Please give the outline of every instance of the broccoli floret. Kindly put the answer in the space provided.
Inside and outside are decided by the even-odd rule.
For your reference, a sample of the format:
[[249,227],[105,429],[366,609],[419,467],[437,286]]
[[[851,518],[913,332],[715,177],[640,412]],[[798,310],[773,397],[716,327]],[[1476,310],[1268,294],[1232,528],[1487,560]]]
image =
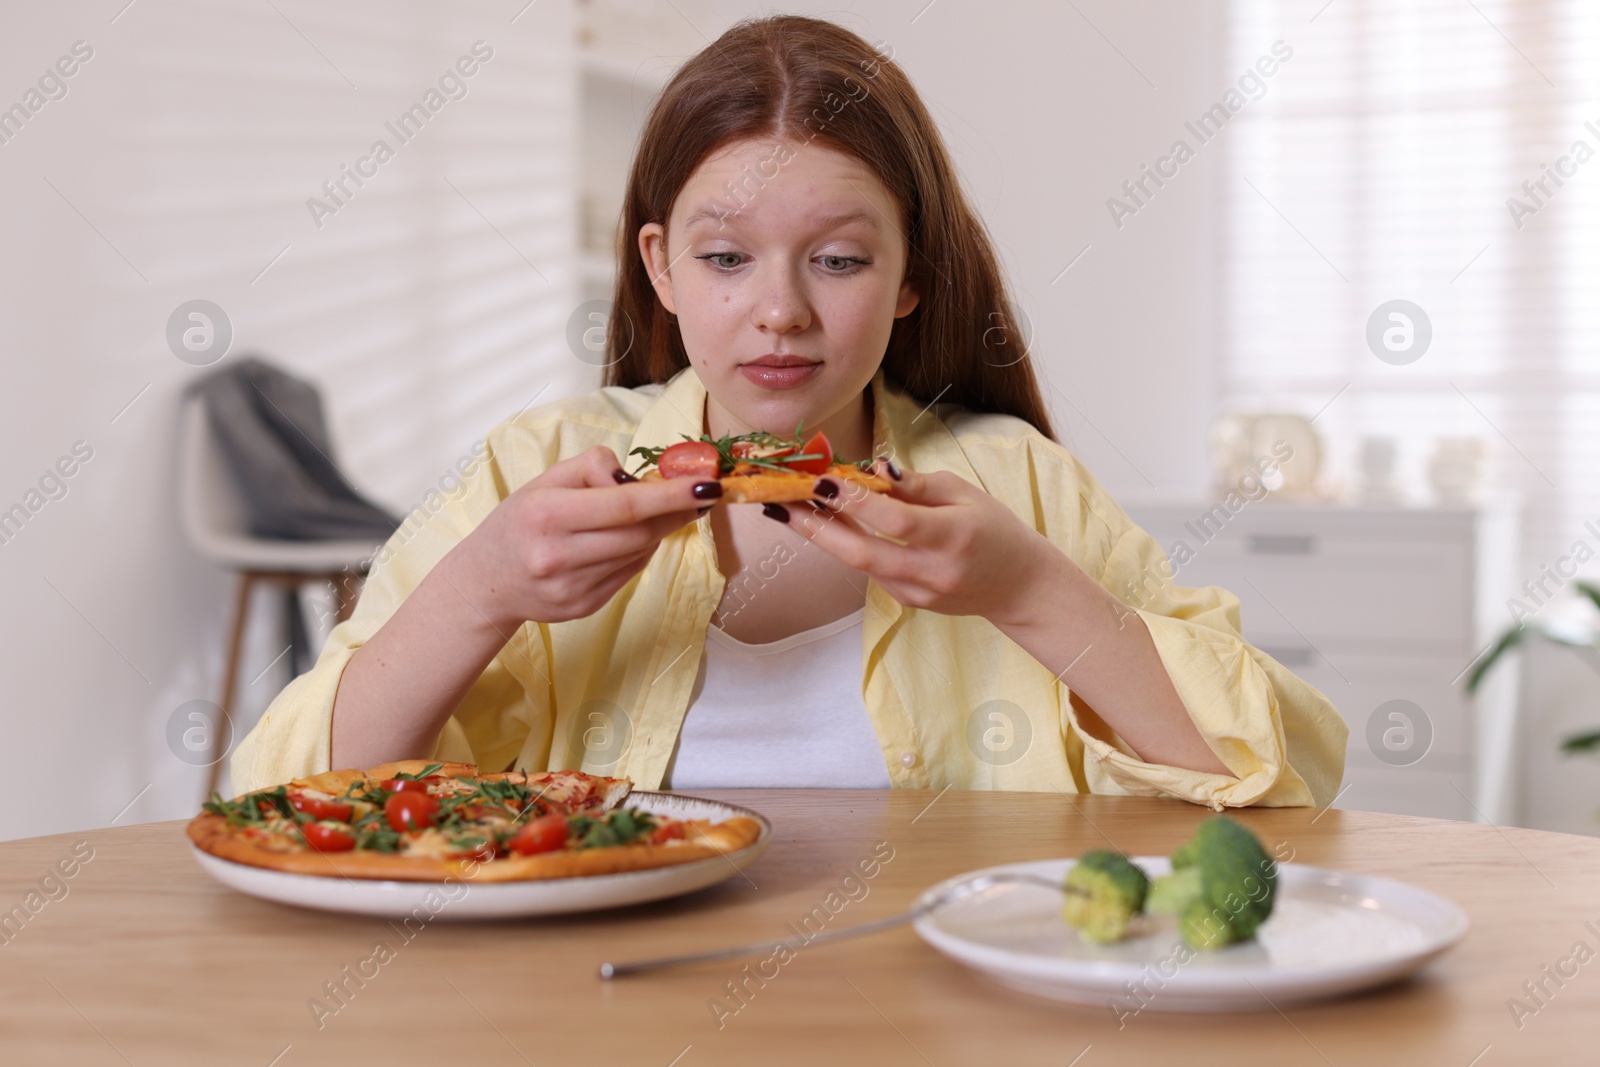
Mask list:
[[1114,851],[1101,850],[1084,853],[1064,879],[1068,890],[1063,907],[1063,918],[1070,925],[1078,929],[1085,940],[1102,943],[1118,941],[1125,935],[1131,918],[1143,910],[1150,883],[1144,872],[1124,856]]
[[1157,878],[1153,883],[1147,901],[1146,908],[1149,913],[1179,915],[1192,902],[1201,898],[1204,892],[1201,880],[1201,873],[1199,867],[1191,866]]
[[1201,822],[1194,837],[1171,854],[1173,873],[1156,881],[1148,899],[1150,912],[1177,915],[1181,937],[1195,949],[1212,949],[1252,938],[1272,911],[1276,882],[1276,864],[1252,834],[1232,818],[1220,816]]

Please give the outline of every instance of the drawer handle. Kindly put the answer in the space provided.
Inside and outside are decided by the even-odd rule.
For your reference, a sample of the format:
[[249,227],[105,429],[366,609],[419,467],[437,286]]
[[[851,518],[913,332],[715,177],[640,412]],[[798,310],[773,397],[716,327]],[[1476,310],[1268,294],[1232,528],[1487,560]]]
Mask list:
[[1274,648],[1257,646],[1259,650],[1287,668],[1303,668],[1313,666],[1317,659],[1317,655],[1313,649],[1296,647]]
[[1246,538],[1246,548],[1250,553],[1284,555],[1313,555],[1317,549],[1317,540],[1314,535],[1252,534]]

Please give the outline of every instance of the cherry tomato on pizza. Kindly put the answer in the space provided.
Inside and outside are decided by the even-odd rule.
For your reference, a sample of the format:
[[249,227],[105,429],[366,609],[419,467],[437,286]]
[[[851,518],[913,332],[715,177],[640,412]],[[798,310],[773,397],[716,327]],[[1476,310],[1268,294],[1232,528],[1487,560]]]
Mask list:
[[314,822],[304,824],[299,828],[308,845],[321,852],[341,852],[353,850],[356,844],[356,839],[349,827],[327,822]]
[[402,832],[424,829],[433,825],[440,806],[439,800],[430,794],[417,792],[396,792],[385,801],[384,810],[386,819],[393,831]]
[[294,810],[302,812],[317,820],[331,820],[339,822],[348,822],[353,812],[353,805],[321,797],[313,796],[300,792],[291,791],[288,795],[289,803]]
[[522,855],[531,855],[561,849],[567,841],[568,830],[566,817],[558,813],[552,813],[532,820],[523,825],[507,844],[510,850]]
[[709,442],[685,441],[667,447],[662,453],[656,467],[663,478],[693,478],[697,480],[714,480],[719,477],[721,469],[721,457],[716,447]]
[[801,448],[798,455],[814,457],[807,459],[790,459],[785,461],[785,466],[791,470],[807,474],[820,475],[825,474],[832,465],[834,452],[824,433],[818,432],[809,439]]

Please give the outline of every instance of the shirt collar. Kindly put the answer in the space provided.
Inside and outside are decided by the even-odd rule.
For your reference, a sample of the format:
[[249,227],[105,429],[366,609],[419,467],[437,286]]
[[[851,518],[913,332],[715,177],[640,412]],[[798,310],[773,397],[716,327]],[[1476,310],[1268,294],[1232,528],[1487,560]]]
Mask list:
[[874,401],[874,455],[889,457],[903,468],[922,473],[929,473],[940,470],[949,471],[980,487],[982,483],[957,440],[932,403],[924,404],[887,379],[880,368],[871,384]]
[[[662,386],[652,387],[660,390],[656,401],[647,408],[636,427],[629,449],[630,455],[633,449],[641,447],[653,448],[664,447],[682,441],[685,437],[697,440],[704,431],[704,418],[706,390],[693,368],[683,368]],[[625,458],[624,465],[630,467],[638,465],[635,460]]]

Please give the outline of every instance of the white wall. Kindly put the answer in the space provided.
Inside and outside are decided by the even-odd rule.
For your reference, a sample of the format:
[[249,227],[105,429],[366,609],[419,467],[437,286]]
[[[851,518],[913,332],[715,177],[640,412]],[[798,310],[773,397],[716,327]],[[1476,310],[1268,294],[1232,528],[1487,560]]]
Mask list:
[[1522,704],[1516,761],[1520,768],[1518,822],[1522,825],[1593,836],[1600,835],[1600,760],[1564,755],[1558,750],[1561,739],[1600,728],[1600,661],[1548,643],[1530,642],[1524,654],[1522,673]]
[[[0,839],[106,824],[137,796],[120,823],[188,816],[198,803],[201,775],[169,752],[164,730],[175,707],[218,690],[229,583],[185,545],[174,514],[175,397],[198,372],[166,349],[165,321],[179,303],[201,296],[224,307],[237,330],[233,354],[259,349],[322,386],[344,470],[382,502],[405,509],[488,427],[541,391],[547,400],[589,387],[591,371],[566,352],[562,332],[575,300],[574,120],[570,1],[540,0],[510,24],[521,2],[317,2],[220,0],[103,1],[0,5],[0,104],[9,104],[78,39],[95,55],[0,153],[0,319],[6,387],[0,393],[0,508],[21,500],[46,468],[82,439],[95,455],[0,553],[0,713],[15,755],[0,788]],[[1170,143],[1175,128],[1230,81],[1221,65],[1223,5],[1086,2],[1062,8],[881,1],[800,6],[890,43],[943,126],[1035,328],[1035,349],[1062,395],[1051,398],[1065,436],[1112,490],[1202,488],[1216,354],[1219,234],[1214,204],[1221,154],[1199,159],[1119,233],[1104,202]],[[304,203],[479,38],[496,56],[340,213],[316,228]],[[268,625],[255,633],[244,679],[258,675],[283,645]],[[270,670],[246,694],[245,718],[259,711],[283,677]],[[84,785],[44,806],[31,798],[68,771]],[[733,15],[698,26],[713,37]]]
[[[0,102],[8,106],[79,39],[94,50],[61,99],[46,104],[0,151],[0,322],[6,387],[0,394],[0,509],[22,500],[48,466],[82,439],[94,456],[0,551],[0,710],[12,755],[0,792],[0,838],[106,824],[137,796],[121,823],[192,814],[203,778],[168,750],[166,720],[181,703],[218,696],[229,582],[187,548],[176,520],[174,414],[178,391],[201,372],[167,350],[165,322],[178,304],[202,296],[225,309],[236,331],[232,356],[258,349],[323,387],[343,469],[394,509],[407,508],[492,424],[547,386],[553,396],[584,387],[589,371],[566,352],[561,332],[574,301],[569,252],[575,241],[570,195],[574,126],[569,4],[544,0],[510,25],[515,8],[500,2],[313,3],[306,0],[168,0],[106,3],[5,5],[0,22]],[[382,125],[419,98],[478,39],[495,53],[410,143],[402,145]],[[338,214],[315,226],[305,200],[383,137],[397,152]],[[271,625],[256,633],[244,680],[255,678],[283,646]],[[274,670],[247,688],[245,713],[257,712],[284,678]],[[62,793],[63,771],[82,783]]]
[[1204,435],[1211,418],[1221,301],[1221,228],[1216,209],[1224,153],[1202,154],[1119,231],[1105,201],[1168,149],[1186,117],[1207,107],[1233,80],[1224,72],[1226,4],[1218,0],[1184,3],[980,4],[921,0],[865,0],[854,3],[789,3],[776,8],[833,18],[870,39],[886,41],[926,99],[1001,250],[1015,293],[1034,326],[1034,350],[1054,388],[1049,397],[1059,431],[1113,493],[1123,490],[1197,490],[1209,481]]

